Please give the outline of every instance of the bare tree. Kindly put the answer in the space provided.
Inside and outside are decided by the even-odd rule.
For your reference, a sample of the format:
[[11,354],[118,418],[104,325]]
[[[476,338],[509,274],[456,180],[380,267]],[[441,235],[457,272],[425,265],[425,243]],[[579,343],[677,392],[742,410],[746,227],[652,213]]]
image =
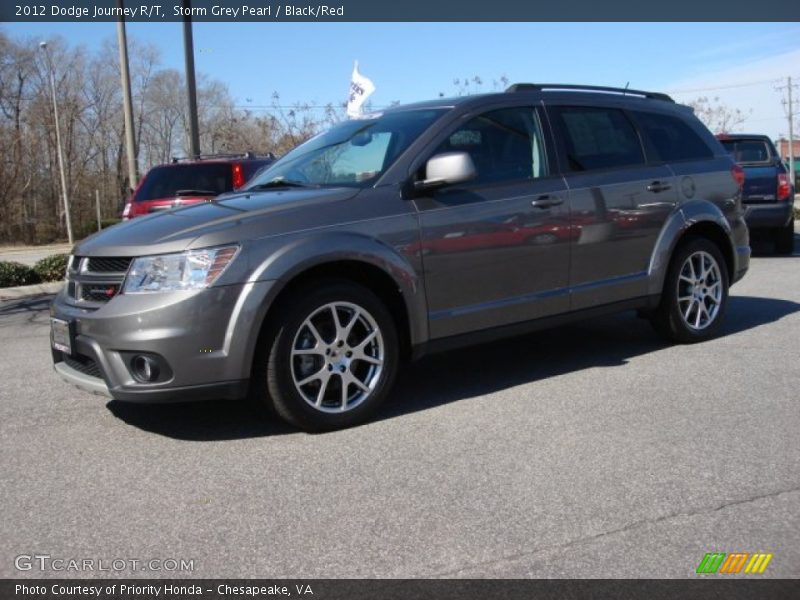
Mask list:
[[746,121],[752,111],[744,112],[737,108],[731,108],[721,102],[718,97],[709,98],[702,96],[688,103],[693,109],[698,118],[714,133],[722,133],[735,131],[740,125]]
[[[0,30],[0,241],[48,242],[65,237],[63,206],[59,199],[60,192],[48,65],[35,39],[15,39]],[[56,76],[56,90],[73,226],[79,237],[91,232],[96,225],[95,190],[101,191],[102,213],[109,217],[118,214],[120,203],[134,183],[127,180],[119,69],[115,41],[107,40],[94,54],[81,46],[71,46],[62,38],[52,35],[48,40]],[[305,102],[282,107],[278,93],[273,96],[272,110],[264,114],[237,107],[226,85],[198,74],[199,116],[203,149],[207,152],[254,152],[282,154],[324,128],[344,118],[344,104],[313,106]],[[161,67],[158,50],[129,37],[139,165],[141,172],[186,152],[187,111],[183,73]]]

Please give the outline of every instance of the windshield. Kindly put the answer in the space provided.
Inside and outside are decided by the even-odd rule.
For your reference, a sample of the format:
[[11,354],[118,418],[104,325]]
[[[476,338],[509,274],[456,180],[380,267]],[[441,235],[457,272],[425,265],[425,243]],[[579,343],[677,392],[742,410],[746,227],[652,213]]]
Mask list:
[[287,185],[366,187],[374,182],[416,138],[444,113],[444,108],[392,112],[375,117],[345,121],[314,137],[292,150],[273,165],[253,177],[243,189],[247,190]]

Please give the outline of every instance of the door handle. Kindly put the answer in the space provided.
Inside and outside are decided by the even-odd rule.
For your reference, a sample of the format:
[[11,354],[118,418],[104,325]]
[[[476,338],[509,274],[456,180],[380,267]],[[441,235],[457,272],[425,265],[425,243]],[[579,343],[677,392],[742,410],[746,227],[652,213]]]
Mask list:
[[671,189],[671,185],[667,183],[659,181],[654,181],[646,187],[647,191],[654,193],[659,193]]
[[542,209],[562,204],[564,200],[558,196],[545,195],[541,195],[536,199],[531,202],[531,206],[538,208],[543,208]]

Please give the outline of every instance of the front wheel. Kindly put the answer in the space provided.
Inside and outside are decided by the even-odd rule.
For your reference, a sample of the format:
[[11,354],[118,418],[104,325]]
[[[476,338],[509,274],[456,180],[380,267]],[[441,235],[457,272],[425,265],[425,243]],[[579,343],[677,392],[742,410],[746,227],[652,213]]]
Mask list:
[[728,275],[724,260],[718,247],[706,238],[691,237],[679,245],[675,252],[667,273],[660,303],[651,320],[656,330],[669,339],[681,343],[692,343],[704,341],[715,336],[721,327],[728,299]]
[[[307,431],[324,431],[348,427],[365,421],[373,414],[387,394],[396,373],[399,356],[397,334],[393,318],[380,299],[367,289],[349,282],[331,282],[297,291],[275,317],[276,325],[272,334],[267,336],[254,368],[257,392],[283,419]],[[258,383],[266,383],[265,389]]]

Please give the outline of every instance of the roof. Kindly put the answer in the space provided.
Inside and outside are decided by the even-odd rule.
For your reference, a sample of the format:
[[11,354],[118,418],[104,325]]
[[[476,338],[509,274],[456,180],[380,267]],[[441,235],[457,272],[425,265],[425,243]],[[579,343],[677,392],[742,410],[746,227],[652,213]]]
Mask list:
[[591,98],[600,101],[611,99],[622,100],[644,104],[655,102],[681,108],[682,110],[683,105],[676,104],[672,98],[663,93],[642,91],[635,89],[568,84],[538,84],[521,83],[512,85],[504,92],[500,92],[443,98],[394,106],[378,112],[392,112],[410,110],[433,109],[439,108],[444,109],[472,103],[480,104],[490,98],[508,98],[510,94],[526,94],[540,99],[543,95],[556,99],[582,97]]

